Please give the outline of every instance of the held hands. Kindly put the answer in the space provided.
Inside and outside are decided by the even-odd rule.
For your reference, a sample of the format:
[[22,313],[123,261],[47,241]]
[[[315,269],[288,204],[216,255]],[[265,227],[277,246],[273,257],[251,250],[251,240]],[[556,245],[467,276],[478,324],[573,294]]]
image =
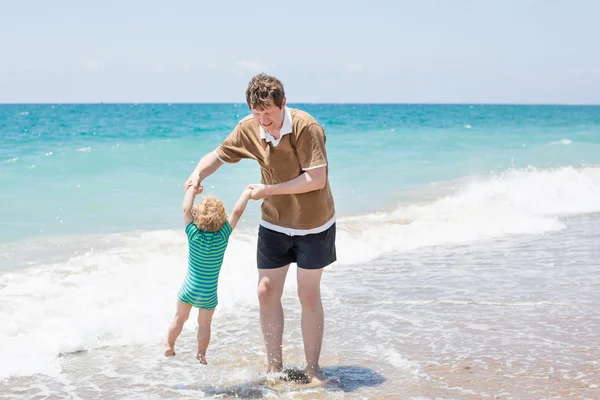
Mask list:
[[247,186],[246,190],[251,190],[250,199],[255,200],[259,200],[269,195],[270,195],[270,188],[268,185],[260,184],[251,184]]
[[[197,174],[193,173],[184,184],[184,190],[186,193],[188,189],[193,186],[197,188],[201,187],[200,184],[200,178],[199,174]],[[195,194],[199,194],[202,190],[200,188],[200,192],[199,192]]]
[[187,191],[193,190],[194,194],[194,196],[196,196],[203,192],[203,186],[201,185],[197,186],[189,186],[186,191],[187,194]]
[[246,188],[242,193],[242,197],[247,201],[251,199],[252,189],[248,188]]
[[187,192],[190,188],[194,188],[194,195],[198,195],[203,192],[203,187],[200,183],[200,179],[199,174],[197,174],[193,173],[184,184],[184,191]]

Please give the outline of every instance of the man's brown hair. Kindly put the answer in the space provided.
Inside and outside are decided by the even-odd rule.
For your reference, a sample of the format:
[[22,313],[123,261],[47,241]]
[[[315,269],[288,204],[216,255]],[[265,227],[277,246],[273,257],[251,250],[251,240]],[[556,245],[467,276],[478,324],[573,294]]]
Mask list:
[[283,101],[285,94],[283,86],[280,80],[272,76],[262,73],[253,77],[249,83],[246,93],[246,100],[250,109],[255,109],[262,110],[266,109],[272,99],[273,104],[280,108],[282,107]]

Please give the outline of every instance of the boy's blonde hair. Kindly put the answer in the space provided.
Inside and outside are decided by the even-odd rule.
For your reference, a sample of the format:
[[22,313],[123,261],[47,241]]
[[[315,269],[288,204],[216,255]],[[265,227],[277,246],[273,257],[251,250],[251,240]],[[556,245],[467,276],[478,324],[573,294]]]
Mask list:
[[220,230],[224,224],[227,218],[227,215],[225,210],[224,203],[213,195],[207,195],[199,203],[195,204],[192,210],[193,222],[200,230],[208,232],[215,232]]

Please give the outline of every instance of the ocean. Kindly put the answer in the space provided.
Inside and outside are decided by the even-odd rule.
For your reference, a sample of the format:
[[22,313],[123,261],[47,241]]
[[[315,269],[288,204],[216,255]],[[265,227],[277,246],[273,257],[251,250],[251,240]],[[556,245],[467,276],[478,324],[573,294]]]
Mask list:
[[[322,286],[326,322],[321,364],[333,383],[319,389],[273,388],[261,384],[266,362],[257,314],[255,251],[260,202],[251,202],[230,242],[219,282],[219,301],[205,367],[195,361],[195,315],[194,311],[177,343],[178,355],[170,360],[163,357],[163,343],[187,265],[187,247],[181,215],[183,184],[200,158],[219,144],[248,110],[245,104],[43,104],[0,106],[0,399],[130,399],[203,398],[384,399],[503,399],[600,398],[600,106],[313,104],[289,104],[312,114],[326,129],[331,185],[338,215],[337,262],[324,271]],[[205,192],[219,196],[230,210],[244,187],[261,179],[256,163],[248,160],[222,167],[204,182]],[[301,368],[304,361],[294,265],[288,275],[283,299],[285,312],[284,365]]]

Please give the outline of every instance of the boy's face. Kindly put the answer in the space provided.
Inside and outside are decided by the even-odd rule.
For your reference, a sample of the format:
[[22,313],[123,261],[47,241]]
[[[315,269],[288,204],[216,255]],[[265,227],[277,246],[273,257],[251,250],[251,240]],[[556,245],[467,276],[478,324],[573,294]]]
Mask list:
[[266,108],[262,109],[252,109],[252,114],[262,127],[266,131],[272,134],[274,133],[277,134],[281,129],[283,124],[285,109],[286,100],[284,97],[281,108],[277,107],[271,100],[269,104]]

